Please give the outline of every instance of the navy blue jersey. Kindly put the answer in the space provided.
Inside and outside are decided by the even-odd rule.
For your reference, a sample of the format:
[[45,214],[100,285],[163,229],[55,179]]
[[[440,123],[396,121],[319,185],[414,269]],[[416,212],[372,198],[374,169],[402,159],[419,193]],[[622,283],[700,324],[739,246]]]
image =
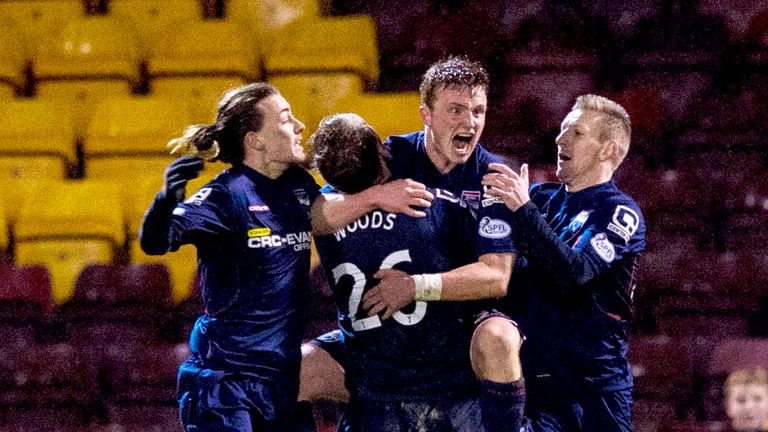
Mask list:
[[501,163],[500,159],[478,144],[467,162],[457,166],[447,173],[443,174],[434,165],[427,154],[423,131],[397,136],[390,136],[384,143],[390,154],[388,165],[394,179],[410,178],[431,187],[447,190],[461,199],[462,205],[468,206],[476,218],[478,226],[476,242],[476,252],[478,256],[488,253],[507,252],[515,252],[514,242],[511,234],[512,214],[500,200],[483,194],[482,178],[488,171],[488,164],[495,162]]
[[309,279],[311,231],[310,204],[319,194],[318,188],[311,176],[300,168],[290,168],[274,181],[245,166],[238,165],[218,176],[174,209],[170,232],[171,250],[176,250],[183,244],[195,244],[198,255],[198,273],[206,314],[197,324],[209,343],[207,352],[200,353],[211,367],[237,371],[270,380],[286,376],[286,370],[298,371],[302,333],[302,314],[309,296]]
[[360,309],[361,299],[366,290],[378,282],[372,277],[379,269],[394,268],[410,274],[437,273],[451,270],[466,248],[466,210],[461,207],[457,198],[445,191],[431,190],[436,196],[424,219],[375,210],[333,234],[316,238],[318,250],[339,310],[339,324],[344,336],[345,372],[348,387],[354,395],[380,400],[398,401],[439,400],[473,395],[477,389],[469,358],[470,324],[464,320],[460,303],[441,301],[412,303],[387,320],[380,320],[378,316],[368,317],[366,311]]
[[611,181],[569,194],[561,184],[534,185],[531,189],[531,201],[515,212],[516,237],[523,259],[518,259],[511,282],[512,305],[520,314],[512,313],[520,322],[527,339],[521,353],[527,388],[569,393],[625,389],[631,387],[632,379],[627,360],[627,331],[632,315],[632,297],[634,286],[634,273],[645,244],[645,226],[642,214],[636,203]]

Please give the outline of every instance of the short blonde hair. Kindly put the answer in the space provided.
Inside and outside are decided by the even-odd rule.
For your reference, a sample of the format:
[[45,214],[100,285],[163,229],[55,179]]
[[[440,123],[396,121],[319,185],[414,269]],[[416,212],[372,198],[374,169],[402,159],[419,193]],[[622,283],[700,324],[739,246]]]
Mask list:
[[600,142],[604,142],[608,140],[614,140],[618,143],[617,155],[614,161],[614,169],[616,169],[623,161],[628,153],[631,139],[631,123],[629,115],[625,109],[619,104],[607,98],[601,96],[590,94],[582,95],[577,98],[572,110],[595,111],[604,114],[602,118],[599,137]]
[[756,366],[733,370],[727,377],[724,386],[724,392],[726,399],[729,398],[731,392],[736,385],[757,385],[762,386],[768,389],[768,372],[762,367]]

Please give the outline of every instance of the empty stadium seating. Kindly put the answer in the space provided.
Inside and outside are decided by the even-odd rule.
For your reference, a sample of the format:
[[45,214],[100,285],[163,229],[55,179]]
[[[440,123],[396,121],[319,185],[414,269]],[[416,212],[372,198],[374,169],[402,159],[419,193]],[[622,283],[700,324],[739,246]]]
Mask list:
[[167,271],[162,265],[118,265],[92,264],[84,268],[78,276],[72,297],[60,306],[57,312],[58,323],[65,328],[67,339],[79,345],[105,345],[109,343],[150,343],[167,339],[163,327],[168,324],[172,304],[170,282]]
[[129,22],[116,17],[100,16],[90,16],[69,20],[55,39],[43,46],[33,65],[33,75],[35,83],[35,94],[42,99],[60,99],[69,104],[70,110],[76,113],[76,129],[81,133],[91,114],[91,109],[97,102],[110,95],[126,95],[132,93],[141,80],[141,52],[137,37]]
[[179,366],[189,355],[189,350],[187,344],[140,345],[107,345],[100,363],[100,375],[106,384],[103,395],[107,408],[110,422],[135,430],[170,430],[178,427],[178,406],[176,400],[176,373]]
[[250,32],[250,37],[254,42],[255,46],[262,48],[268,47],[273,40],[277,31],[292,23],[300,20],[318,18],[321,14],[321,2],[317,0],[264,0],[256,2],[248,0],[227,0],[225,14],[228,21],[237,22]]
[[33,1],[6,1],[0,2],[0,16],[13,21],[19,31],[15,36],[28,47],[31,56],[35,57],[40,52],[41,46],[51,43],[67,23],[71,20],[83,17],[85,12],[84,3],[78,0],[35,0]]
[[297,73],[270,76],[269,81],[276,86],[290,104],[293,114],[306,125],[307,129],[303,134],[307,137],[316,129],[322,117],[336,112],[336,103],[346,97],[362,93],[364,88],[364,81],[359,75],[352,73]]
[[15,256],[17,264],[41,264],[47,266],[51,274],[54,301],[61,304],[72,294],[76,277],[87,263],[108,263],[113,260],[115,248],[124,245],[126,237],[124,219],[118,186],[114,183],[82,180],[78,181],[48,181],[34,189],[21,205],[14,229],[16,241]]
[[265,47],[265,57],[264,61],[267,78],[281,74],[309,73],[354,72],[368,82],[375,83],[379,75],[379,62],[374,23],[370,17],[364,16],[347,17],[320,18],[309,20],[303,20],[287,26],[276,32],[274,40],[269,47]]
[[189,77],[214,77],[238,78],[245,81],[258,80],[261,76],[261,62],[260,51],[249,40],[245,31],[239,24],[220,20],[194,20],[178,22],[174,27],[167,29],[148,59],[148,71],[153,87],[161,87],[164,80]]
[[[89,123],[83,143],[83,152],[85,164],[85,175],[90,178],[132,182],[137,178],[161,176],[167,164],[175,158],[169,154],[166,145],[168,141],[181,135],[186,127],[191,124],[191,116],[186,105],[169,97],[153,96],[126,96],[105,99],[94,108],[94,120]],[[124,173],[131,173],[131,177],[126,177]]]
[[333,109],[334,112],[351,112],[359,114],[377,131],[382,140],[391,135],[397,135],[420,130],[424,127],[419,113],[420,99],[419,94],[415,92],[408,92],[404,93],[361,93],[351,95],[336,102]]
[[52,297],[50,277],[46,268],[42,266],[24,266],[20,267],[10,264],[0,264],[0,330],[7,341],[19,340],[34,341],[43,339],[46,325],[50,321],[54,306]]
[[64,179],[76,162],[76,136],[74,120],[65,103],[56,101],[35,99],[17,99],[0,104],[0,178],[25,179],[47,178],[52,179]]
[[15,427],[19,430],[63,430],[67,427],[74,427],[86,425],[96,416],[97,410],[98,389],[95,376],[90,369],[91,365],[84,353],[75,346],[63,343],[55,344],[6,346],[0,354],[0,427]]
[[23,40],[17,36],[21,31],[16,24],[0,14],[0,99],[5,100],[9,100],[18,94],[22,94],[25,90],[27,86],[26,70],[31,61],[31,53],[29,53]]
[[173,0],[160,3],[154,0],[110,0],[108,6],[108,15],[111,15],[128,19],[135,30],[143,53],[145,58],[150,56],[153,51],[163,39],[166,32],[178,25],[178,22],[200,20],[204,17],[200,1],[196,0]]

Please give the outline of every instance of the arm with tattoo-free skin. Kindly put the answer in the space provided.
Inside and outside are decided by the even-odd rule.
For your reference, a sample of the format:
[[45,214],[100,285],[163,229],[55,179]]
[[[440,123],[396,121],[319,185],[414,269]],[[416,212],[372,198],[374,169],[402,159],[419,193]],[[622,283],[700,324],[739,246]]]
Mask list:
[[[473,300],[503,297],[506,293],[516,253],[489,253],[480,256],[477,262],[465,265],[450,271],[438,274],[442,281],[441,301],[456,301]],[[414,277],[397,270],[388,269],[377,272],[374,276],[380,280],[379,284],[369,290],[363,297],[362,306],[371,316],[382,313],[381,318],[386,319],[415,299],[416,289]]]

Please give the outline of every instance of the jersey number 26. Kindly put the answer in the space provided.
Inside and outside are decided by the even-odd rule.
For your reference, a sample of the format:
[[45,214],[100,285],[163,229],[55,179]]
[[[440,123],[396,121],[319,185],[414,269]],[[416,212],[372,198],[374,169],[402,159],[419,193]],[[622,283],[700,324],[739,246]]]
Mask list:
[[[379,316],[372,316],[359,319],[356,318],[367,281],[364,273],[355,264],[347,262],[340,264],[333,269],[333,276],[337,285],[342,277],[346,275],[353,277],[354,282],[350,296],[348,307],[352,328],[356,331],[361,331],[368,330],[382,326]],[[396,312],[393,317],[397,322],[403,325],[414,325],[420,322],[425,316],[428,302],[416,301],[414,313],[406,314],[400,311]],[[389,269],[402,262],[411,262],[409,250],[405,249],[391,253],[385,258],[380,266],[380,270]]]

